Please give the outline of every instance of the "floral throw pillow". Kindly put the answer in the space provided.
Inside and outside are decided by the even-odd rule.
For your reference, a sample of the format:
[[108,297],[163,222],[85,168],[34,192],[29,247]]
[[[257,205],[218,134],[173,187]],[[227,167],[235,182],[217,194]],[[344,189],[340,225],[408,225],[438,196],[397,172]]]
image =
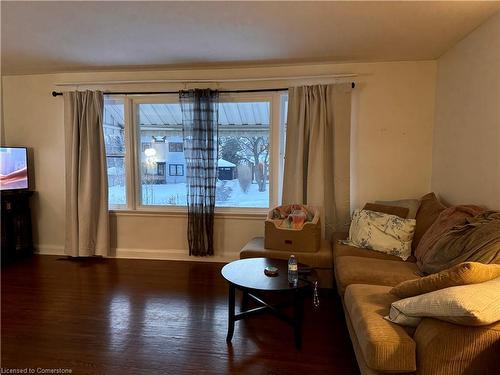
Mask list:
[[356,247],[369,249],[400,257],[401,259],[405,260],[409,258],[411,254],[411,245],[416,223],[416,219],[404,219],[397,216],[373,211],[358,209],[354,211],[349,232],[349,238],[343,243]]

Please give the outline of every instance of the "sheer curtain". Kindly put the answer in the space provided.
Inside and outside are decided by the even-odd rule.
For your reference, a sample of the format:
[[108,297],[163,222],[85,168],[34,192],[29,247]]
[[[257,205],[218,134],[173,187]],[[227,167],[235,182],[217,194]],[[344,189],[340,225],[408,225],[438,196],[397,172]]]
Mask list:
[[84,91],[86,92],[69,92],[64,94],[65,130],[66,214],[66,232],[65,251],[67,255],[76,257],[83,256],[108,255],[109,249],[108,193],[106,159],[102,125],[103,117],[103,92]]
[[188,221],[188,232],[189,254],[197,256],[214,255],[214,245],[213,236],[217,167],[218,141],[218,91],[197,89],[180,92],[180,100],[182,112],[184,151],[186,162]]
[[320,208],[324,239],[330,239],[333,231],[344,231],[348,230],[350,215],[350,132],[351,110],[351,83],[295,87],[289,89],[287,128],[283,190],[283,204],[300,203],[311,205]]

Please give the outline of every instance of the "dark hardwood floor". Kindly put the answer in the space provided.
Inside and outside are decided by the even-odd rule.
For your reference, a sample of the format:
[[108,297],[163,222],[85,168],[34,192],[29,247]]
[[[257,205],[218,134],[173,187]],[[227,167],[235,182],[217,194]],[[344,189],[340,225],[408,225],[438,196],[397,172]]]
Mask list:
[[227,285],[220,275],[222,264],[212,263],[115,259],[97,259],[72,261],[52,256],[34,256],[2,268],[1,313],[1,367],[6,368],[70,368],[74,374],[359,374],[345,324],[340,301],[334,293],[321,294],[321,307],[314,309],[310,298],[306,300],[302,351],[295,350],[292,330],[284,323],[269,315],[258,316],[236,323],[232,345],[226,345],[227,319]]

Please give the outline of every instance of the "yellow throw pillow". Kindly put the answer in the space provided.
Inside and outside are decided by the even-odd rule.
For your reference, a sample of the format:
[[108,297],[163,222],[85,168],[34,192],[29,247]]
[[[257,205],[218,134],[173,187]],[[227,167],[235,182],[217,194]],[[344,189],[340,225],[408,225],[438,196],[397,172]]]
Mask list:
[[488,325],[496,322],[500,320],[500,277],[481,283],[451,287],[420,295],[400,300],[392,303],[389,315],[384,318],[394,323],[402,325],[416,327],[420,322],[422,318],[429,317],[461,325],[470,326],[475,326]]
[[500,265],[494,264],[484,264],[476,262],[463,262],[441,272],[417,279],[405,281],[397,285],[391,289],[391,293],[401,298],[406,298],[450,287],[464,285],[480,283],[499,277],[500,277]]

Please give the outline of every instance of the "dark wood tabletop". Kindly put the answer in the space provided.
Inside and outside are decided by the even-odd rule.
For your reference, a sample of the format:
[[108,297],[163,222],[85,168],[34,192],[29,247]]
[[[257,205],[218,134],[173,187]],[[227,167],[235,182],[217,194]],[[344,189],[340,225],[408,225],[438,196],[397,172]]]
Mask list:
[[[303,288],[312,285],[307,281],[303,279],[307,276],[309,280],[314,281],[315,271],[311,269],[311,273],[306,275],[299,274],[299,280],[296,287],[291,286],[288,281],[288,261],[275,259],[261,258],[248,258],[234,261],[224,266],[221,272],[224,278],[229,282],[239,287],[248,289],[272,291],[289,290],[294,290],[298,288]],[[273,266],[278,268],[278,276],[268,276],[263,273],[266,266]],[[299,263],[299,270],[307,266]]]

